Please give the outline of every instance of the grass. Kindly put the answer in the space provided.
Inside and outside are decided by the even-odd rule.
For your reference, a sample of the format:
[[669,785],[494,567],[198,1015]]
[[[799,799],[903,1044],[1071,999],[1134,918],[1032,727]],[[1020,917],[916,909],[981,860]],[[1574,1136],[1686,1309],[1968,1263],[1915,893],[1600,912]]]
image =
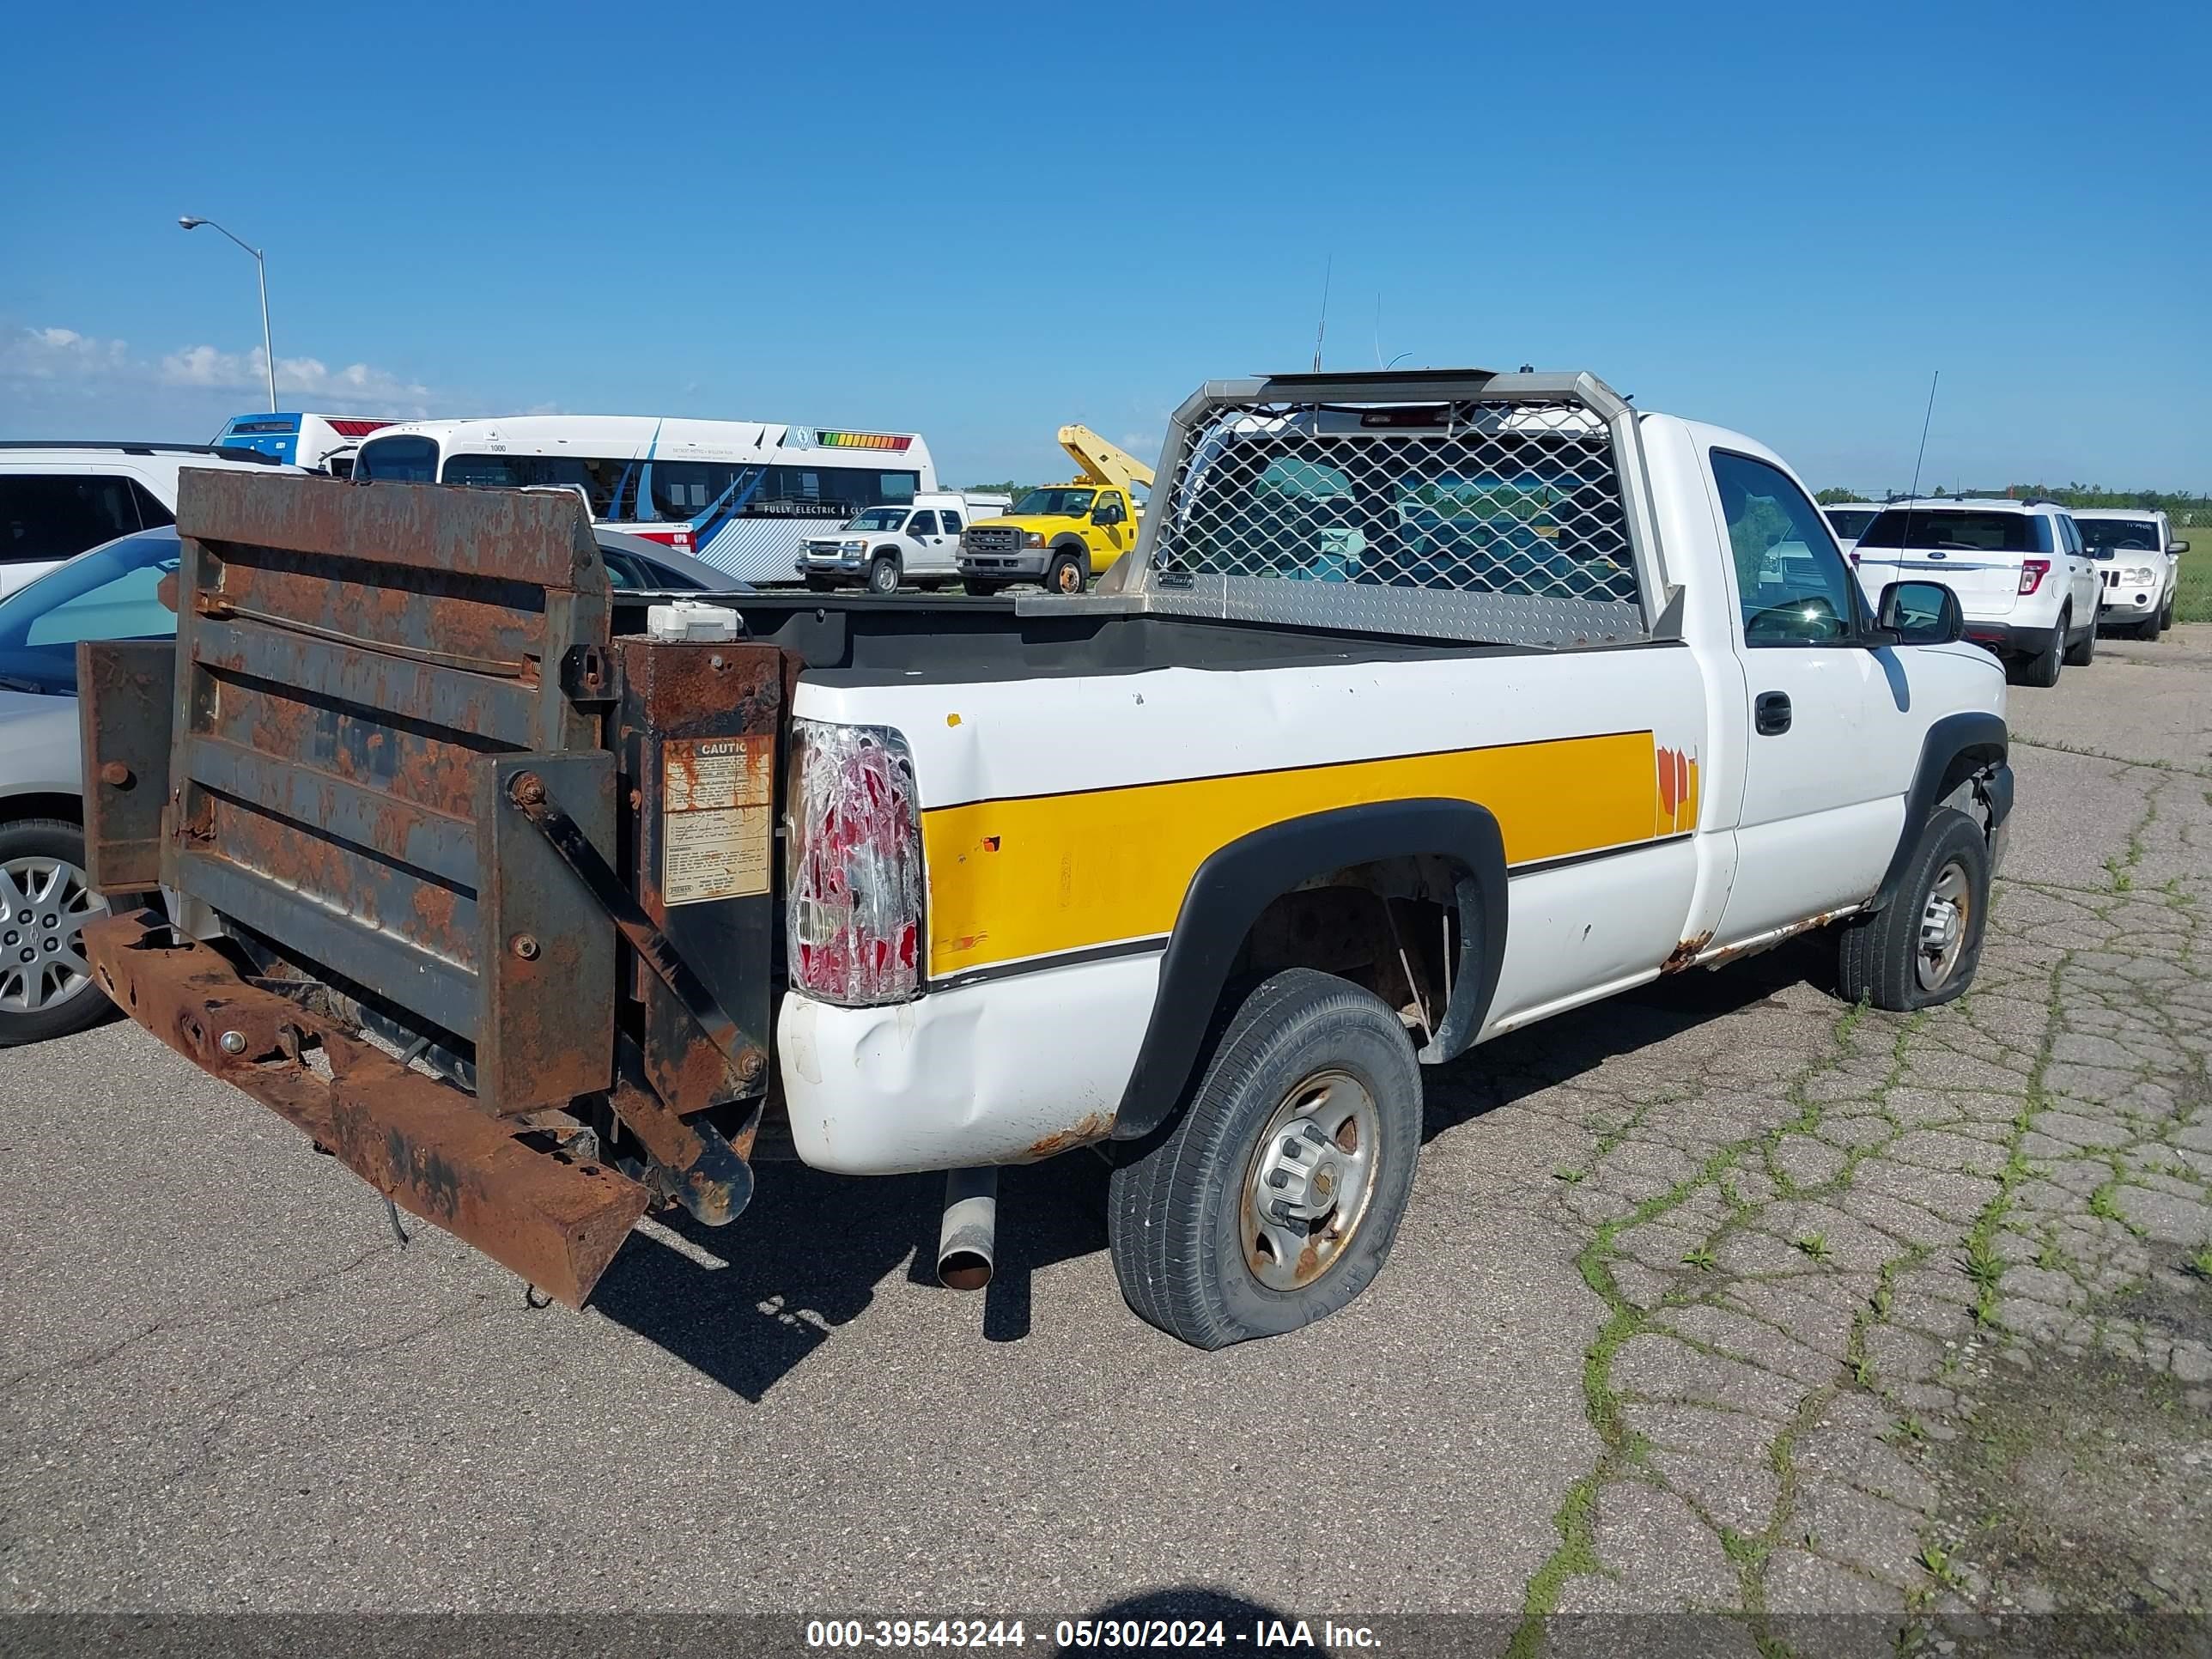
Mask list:
[[1815,1262],[1824,1261],[1829,1257],[1831,1251],[1824,1233],[1815,1231],[1794,1240],[1795,1247]]
[[2197,1249],[2185,1262],[2185,1271],[2201,1280],[2212,1281],[2212,1243],[2208,1243]]
[[2176,594],[2176,618],[2183,622],[2212,621],[2212,529],[2201,525],[2186,528],[2176,527],[2176,536],[2191,543],[2191,551],[2181,556]]
[[[1682,1259],[1686,1265],[1703,1270],[1711,1270],[1716,1266],[1716,1258],[1713,1251],[1708,1247],[1699,1246],[1686,1253]],[[2212,1247],[2208,1247],[2208,1251],[2212,1251]]]

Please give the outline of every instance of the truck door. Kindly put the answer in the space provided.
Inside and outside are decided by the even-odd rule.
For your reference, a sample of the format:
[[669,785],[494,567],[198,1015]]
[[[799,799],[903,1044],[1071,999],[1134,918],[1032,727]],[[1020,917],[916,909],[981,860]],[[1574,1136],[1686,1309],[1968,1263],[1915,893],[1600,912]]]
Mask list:
[[1878,884],[1896,845],[1909,774],[1917,757],[1917,728],[1908,731],[1909,689],[1896,651],[1869,649],[1863,640],[1864,602],[1823,518],[1790,475],[1768,461],[1718,448],[1708,451],[1723,552],[1736,595],[1735,642],[1751,714],[1735,877],[1716,941],[1735,944],[1866,897]]
[[1133,528],[1129,519],[1127,498],[1120,490],[1101,490],[1091,514],[1094,572],[1102,571],[1123,554],[1133,544]]
[[937,514],[934,510],[924,509],[912,514],[904,530],[910,548],[905,564],[909,573],[937,569],[945,555]]
[[963,518],[960,512],[950,509],[939,509],[940,532],[932,552],[928,568],[931,572],[949,575],[957,574],[957,557],[963,530]]

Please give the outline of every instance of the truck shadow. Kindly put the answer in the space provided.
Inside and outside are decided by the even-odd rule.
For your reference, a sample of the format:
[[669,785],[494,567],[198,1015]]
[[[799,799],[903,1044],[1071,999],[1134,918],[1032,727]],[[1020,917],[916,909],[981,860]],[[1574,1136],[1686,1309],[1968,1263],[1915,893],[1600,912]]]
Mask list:
[[[656,1218],[665,1237],[634,1236],[599,1284],[592,1306],[753,1402],[873,1304],[877,1285],[896,1271],[916,1284],[932,1284],[944,1181],[940,1175],[863,1179],[828,1175],[793,1161],[762,1163],[757,1194],[746,1212],[727,1229],[706,1229],[679,1212]],[[1800,941],[1722,972],[1681,975],[1504,1037],[1431,1073],[1423,1139],[1592,1071],[1608,1059],[1749,1009],[1794,983],[1832,984],[1831,949]],[[1107,1164],[1087,1149],[1002,1173],[997,1276],[981,1296],[981,1333],[990,1342],[1019,1342],[1031,1333],[1031,1282],[1035,1272],[1106,1248]]]

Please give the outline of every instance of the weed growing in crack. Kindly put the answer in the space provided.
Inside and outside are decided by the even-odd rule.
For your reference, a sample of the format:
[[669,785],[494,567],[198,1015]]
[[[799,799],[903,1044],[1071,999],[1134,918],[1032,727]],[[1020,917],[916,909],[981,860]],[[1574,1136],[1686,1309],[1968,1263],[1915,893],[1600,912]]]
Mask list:
[[1554,1169],[1553,1172],[1554,1178],[1570,1185],[1577,1184],[1586,1179],[1589,1173],[1587,1170],[1568,1166],[1560,1166]]
[[1978,1231],[1968,1241],[1965,1267],[1966,1273],[1984,1291],[1994,1290],[2006,1270],[2007,1263],[1995,1253],[1991,1238]]
[[1930,1543],[1923,1547],[1917,1558],[1919,1565],[1938,1583],[1954,1589],[1960,1588],[1962,1582],[1948,1552],[1941,1546]]
[[1917,1415],[1909,1414],[1895,1421],[1893,1431],[1895,1437],[1914,1444],[1923,1444],[1929,1437],[1926,1426]]
[[[1716,1265],[1715,1253],[1707,1246],[1701,1245],[1684,1254],[1682,1260],[1684,1264],[1705,1271],[1712,1270]],[[2208,1247],[2208,1254],[2212,1254],[2212,1247]]]
[[1816,1231],[1801,1237],[1793,1241],[1795,1247],[1815,1262],[1825,1262],[1832,1254],[1823,1232]]
[[2202,1280],[2212,1281],[2212,1241],[2208,1241],[2185,1260],[2183,1271]]

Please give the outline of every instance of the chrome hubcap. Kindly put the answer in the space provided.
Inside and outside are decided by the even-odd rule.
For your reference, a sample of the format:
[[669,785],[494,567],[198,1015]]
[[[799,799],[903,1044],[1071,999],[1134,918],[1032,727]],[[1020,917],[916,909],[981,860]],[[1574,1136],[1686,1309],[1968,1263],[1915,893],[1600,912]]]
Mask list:
[[89,888],[83,871],[66,860],[27,855],[0,862],[0,1012],[28,1013],[51,1007],[83,991],[90,983],[90,969],[82,952],[80,935],[84,922],[107,911],[106,902]]
[[1944,984],[1955,969],[1970,927],[1972,900],[1971,888],[1965,868],[1954,860],[1944,866],[1931,885],[1921,920],[1915,971],[1921,988],[1932,991]]
[[1379,1115],[1368,1090],[1347,1074],[1328,1071],[1306,1079],[1286,1094],[1261,1134],[1248,1170],[1243,1204],[1243,1241],[1247,1265],[1255,1279],[1270,1290],[1290,1292],[1310,1285],[1332,1269],[1347,1248],[1367,1212],[1379,1150]]

